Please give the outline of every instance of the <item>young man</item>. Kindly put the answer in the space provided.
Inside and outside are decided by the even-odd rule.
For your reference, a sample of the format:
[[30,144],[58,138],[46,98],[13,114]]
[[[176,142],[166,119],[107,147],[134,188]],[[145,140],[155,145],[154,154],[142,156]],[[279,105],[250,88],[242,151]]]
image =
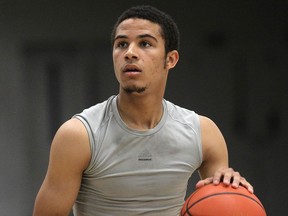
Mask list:
[[125,11],[119,18],[112,33],[113,57],[115,74],[120,86],[118,95],[111,98],[84,111],[62,125],[56,134],[52,143],[48,171],[35,203],[34,216],[68,215],[73,205],[74,216],[134,215],[169,216],[178,216],[183,204],[188,180],[192,173],[198,169],[201,178],[196,187],[211,183],[218,184],[221,180],[226,184],[232,184],[236,189],[240,183],[253,193],[253,188],[239,173],[228,167],[228,157],[226,145],[223,137],[217,126],[209,119],[194,112],[175,105],[163,99],[169,70],[175,67],[179,58],[178,52],[179,36],[177,27],[173,20],[166,14],[150,6],[138,6]]

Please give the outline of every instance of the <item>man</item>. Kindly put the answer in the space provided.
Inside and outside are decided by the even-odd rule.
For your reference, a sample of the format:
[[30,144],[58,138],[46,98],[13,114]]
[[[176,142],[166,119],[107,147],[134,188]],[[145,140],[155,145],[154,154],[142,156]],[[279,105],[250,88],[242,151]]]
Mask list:
[[44,181],[35,201],[34,216],[59,215],[68,215],[73,205],[74,216],[133,215],[157,215],[174,216],[178,215],[183,204],[188,180],[192,173],[198,169],[201,178],[196,187],[211,183],[217,184],[221,181],[236,188],[241,184],[253,193],[253,188],[239,173],[228,167],[228,157],[226,145],[223,137],[217,126],[209,119],[194,112],[175,105],[163,99],[169,70],[175,67],[178,61],[179,32],[176,25],[172,19],[166,14],[153,7],[147,6],[137,6],[129,9],[122,14],[116,23],[112,34],[113,58],[115,74],[119,84],[119,94],[82,112],[62,125],[56,134],[52,143],[48,170]]

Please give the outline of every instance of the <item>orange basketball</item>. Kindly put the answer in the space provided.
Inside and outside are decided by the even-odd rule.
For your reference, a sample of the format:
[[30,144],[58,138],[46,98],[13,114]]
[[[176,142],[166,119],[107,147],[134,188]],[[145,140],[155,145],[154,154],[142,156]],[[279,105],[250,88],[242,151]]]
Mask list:
[[222,183],[218,185],[209,184],[202,187],[198,189],[188,197],[185,203],[182,208],[181,212],[181,216],[267,216],[264,207],[255,194],[251,194],[247,189],[241,186],[235,190],[231,185],[227,186]]

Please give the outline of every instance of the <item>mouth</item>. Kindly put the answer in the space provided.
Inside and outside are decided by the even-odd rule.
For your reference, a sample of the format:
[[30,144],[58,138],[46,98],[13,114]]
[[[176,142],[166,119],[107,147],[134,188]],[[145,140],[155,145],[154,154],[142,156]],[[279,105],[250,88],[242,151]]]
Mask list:
[[126,65],[123,70],[124,73],[139,73],[143,71],[138,67],[135,65]]

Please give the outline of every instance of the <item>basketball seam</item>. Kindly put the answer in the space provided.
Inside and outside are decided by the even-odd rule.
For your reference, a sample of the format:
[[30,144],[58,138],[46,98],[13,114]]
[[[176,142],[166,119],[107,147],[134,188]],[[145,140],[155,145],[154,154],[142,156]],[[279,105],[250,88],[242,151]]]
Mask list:
[[[265,211],[265,210],[261,203],[260,203],[256,200],[253,198],[246,195],[232,192],[226,192],[222,193],[217,193],[206,196],[200,199],[195,202],[190,206],[188,207],[189,200],[187,203],[186,207],[186,211],[184,212],[184,216],[186,212],[189,216],[193,216],[189,211],[190,207],[191,208],[198,203],[203,200],[214,196],[226,194],[231,194],[241,196],[243,196],[252,200],[255,202]],[[189,198],[189,199],[190,200],[192,197]]]
[[188,210],[192,207],[189,208],[188,206],[189,202],[192,197],[191,195],[188,200],[186,205],[186,209],[184,213],[184,216],[185,216],[186,212],[188,215],[188,216],[192,216]]

